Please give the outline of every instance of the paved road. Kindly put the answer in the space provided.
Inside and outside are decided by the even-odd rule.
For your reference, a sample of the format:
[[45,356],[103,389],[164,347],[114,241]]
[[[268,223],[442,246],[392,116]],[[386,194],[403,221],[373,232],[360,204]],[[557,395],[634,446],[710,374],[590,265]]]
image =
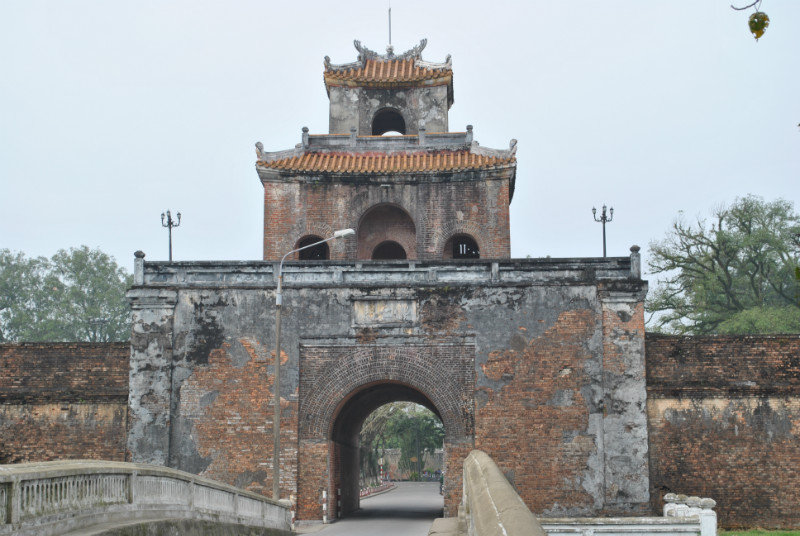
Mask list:
[[398,482],[396,488],[389,492],[361,500],[361,509],[348,517],[326,526],[317,532],[317,527],[301,527],[302,532],[314,532],[322,536],[426,536],[434,518],[442,516],[443,499],[439,492],[439,484],[435,482],[416,483],[408,482]]

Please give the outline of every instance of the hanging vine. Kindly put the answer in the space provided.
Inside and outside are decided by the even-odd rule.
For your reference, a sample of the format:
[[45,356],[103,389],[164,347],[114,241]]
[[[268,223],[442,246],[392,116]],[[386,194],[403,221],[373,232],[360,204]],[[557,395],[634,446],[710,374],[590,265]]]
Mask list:
[[749,18],[748,22],[749,28],[757,42],[760,37],[762,37],[769,25],[770,20],[766,13],[760,11],[760,5],[762,0],[755,0],[754,2],[742,7],[737,7],[731,4],[731,8],[738,11],[746,10],[752,7],[755,11]]

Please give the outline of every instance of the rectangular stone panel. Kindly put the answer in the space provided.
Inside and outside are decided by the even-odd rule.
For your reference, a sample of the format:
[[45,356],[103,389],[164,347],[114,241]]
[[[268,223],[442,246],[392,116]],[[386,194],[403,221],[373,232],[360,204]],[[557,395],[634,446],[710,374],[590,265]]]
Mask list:
[[353,300],[353,327],[408,326],[413,325],[417,320],[417,305],[416,300],[376,299],[370,300]]

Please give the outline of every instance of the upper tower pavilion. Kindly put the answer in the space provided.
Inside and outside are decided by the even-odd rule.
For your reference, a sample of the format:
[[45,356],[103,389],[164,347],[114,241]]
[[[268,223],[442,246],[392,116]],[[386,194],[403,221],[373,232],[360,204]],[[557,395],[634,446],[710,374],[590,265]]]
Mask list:
[[353,42],[359,53],[357,61],[336,66],[325,56],[324,80],[330,103],[329,134],[313,135],[304,126],[301,143],[288,151],[265,152],[260,142],[256,144],[258,160],[256,167],[265,191],[264,260],[279,259],[284,253],[330,236],[335,229],[355,228],[355,240],[337,241],[301,251],[299,259],[423,259],[508,258],[510,254],[509,211],[516,174],[516,140],[512,140],[508,150],[486,149],[473,140],[472,125],[463,132],[449,132],[448,113],[453,103],[453,75],[450,55],[443,64],[424,61],[421,55],[427,41],[423,39],[418,46],[396,56],[390,46],[384,56]]

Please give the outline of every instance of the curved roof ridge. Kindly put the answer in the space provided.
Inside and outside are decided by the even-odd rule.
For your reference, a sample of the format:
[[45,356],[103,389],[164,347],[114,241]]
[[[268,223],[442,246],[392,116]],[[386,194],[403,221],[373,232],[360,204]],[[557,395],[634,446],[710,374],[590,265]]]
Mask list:
[[444,63],[433,62],[423,60],[421,54],[427,43],[427,39],[423,38],[418,45],[399,55],[395,54],[392,46],[387,47],[387,54],[381,54],[363,46],[359,40],[354,40],[354,45],[359,53],[358,57],[356,61],[342,64],[333,64],[329,56],[325,56],[324,60],[325,72],[337,72],[353,70],[365,67],[370,60],[383,63],[392,62],[401,62],[394,65],[404,66],[408,61],[411,65],[431,70],[442,71],[452,70],[452,60],[451,55],[447,55]]

